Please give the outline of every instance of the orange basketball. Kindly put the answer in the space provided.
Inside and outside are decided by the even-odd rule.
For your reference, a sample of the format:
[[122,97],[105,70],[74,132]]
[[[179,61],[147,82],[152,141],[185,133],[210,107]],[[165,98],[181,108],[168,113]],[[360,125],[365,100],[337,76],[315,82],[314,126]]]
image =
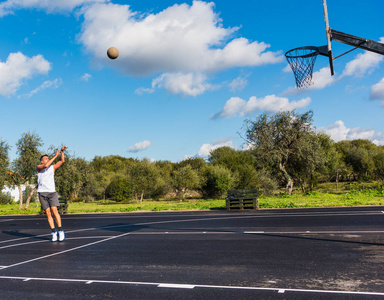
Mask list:
[[117,48],[113,47],[110,47],[107,51],[107,56],[111,59],[115,59],[119,56],[119,52]]

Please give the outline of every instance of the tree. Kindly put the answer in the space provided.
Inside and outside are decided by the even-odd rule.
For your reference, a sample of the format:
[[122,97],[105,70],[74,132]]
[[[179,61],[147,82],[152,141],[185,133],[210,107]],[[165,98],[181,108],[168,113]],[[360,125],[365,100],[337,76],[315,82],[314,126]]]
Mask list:
[[138,161],[131,158],[125,158],[120,156],[114,155],[110,156],[103,157],[97,156],[95,157],[90,164],[90,167],[92,171],[92,176],[90,176],[86,186],[88,188],[92,186],[94,196],[99,199],[106,199],[106,190],[112,180],[118,176],[121,177],[126,177],[132,165]]
[[178,196],[182,199],[184,199],[186,194],[188,190],[191,190],[199,188],[201,184],[201,181],[197,172],[197,171],[193,170],[190,164],[185,166],[180,168],[176,170],[172,173],[173,177],[173,186],[175,189]]
[[[17,148],[17,153],[19,156],[13,163],[13,172],[11,172],[10,177],[12,184],[18,187],[19,191],[20,198],[19,203],[19,209],[23,209],[23,196],[21,190],[21,185],[29,183],[36,182],[36,166],[40,163],[39,159],[41,155],[39,148],[43,144],[41,139],[37,133],[27,132],[29,133],[23,133],[21,137],[16,144]],[[27,202],[26,200],[25,208],[28,209],[30,199],[37,188],[34,188],[28,197]]]
[[0,138],[0,187],[2,188],[5,182],[7,176],[9,164],[9,150],[10,148],[6,141]]
[[[292,194],[294,181],[293,175],[289,168],[289,162],[295,158],[299,160],[298,153],[310,152],[304,148],[310,145],[308,141],[313,135],[312,122],[313,112],[309,111],[303,114],[296,114],[294,110],[289,112],[279,112],[272,116],[265,114],[260,115],[255,121],[249,120],[245,120],[245,126],[246,140],[257,153],[256,159],[260,159],[266,161],[272,160],[273,163],[276,164],[284,177],[286,182],[286,192]],[[304,154],[300,157],[305,160]]]
[[226,191],[232,188],[234,181],[235,181],[232,174],[230,170],[223,166],[217,165],[218,166],[211,165],[207,165],[205,169],[204,175],[205,179],[201,189],[204,196],[208,198],[222,198]]
[[375,165],[375,173],[376,177],[381,178],[379,179],[384,179],[384,146],[380,146],[382,147],[378,147],[377,152],[374,157]]
[[358,140],[346,141],[342,141],[338,143],[338,148],[342,155],[344,161],[346,165],[353,169],[353,177],[360,180],[371,179],[375,173],[376,163],[374,158],[378,151],[378,147],[369,140],[357,139]]
[[[70,200],[78,200],[82,192],[84,196],[89,196],[84,194],[84,189],[90,185],[92,186],[94,177],[92,167],[85,159],[81,158],[77,158],[71,155],[70,152],[66,153],[65,163],[56,171],[55,176],[56,189],[59,195],[66,197]],[[54,151],[54,147],[52,147],[51,151]]]
[[219,165],[223,166],[232,171],[232,172],[238,180],[234,184],[233,188],[238,189],[251,189],[257,187],[257,172],[255,166],[255,158],[250,151],[246,150],[236,150],[228,146],[224,146],[213,150],[210,152],[209,161],[212,165]]
[[117,201],[122,201],[130,198],[132,194],[133,191],[131,186],[127,180],[121,177],[116,177],[118,178],[113,179],[106,189],[106,194],[108,198],[113,198]]
[[163,190],[165,186],[165,183],[161,176],[159,169],[157,168],[155,164],[151,163],[147,160],[143,160],[134,163],[130,168],[129,173],[129,177],[130,183],[136,196],[140,195],[140,204],[143,200],[145,194],[156,198],[160,194],[159,190]]

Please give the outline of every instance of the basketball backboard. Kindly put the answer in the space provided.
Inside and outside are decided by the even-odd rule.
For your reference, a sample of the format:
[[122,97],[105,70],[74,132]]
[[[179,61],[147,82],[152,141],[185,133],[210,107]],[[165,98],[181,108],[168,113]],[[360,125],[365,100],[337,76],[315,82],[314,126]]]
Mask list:
[[[328,56],[331,75],[334,76],[334,70],[333,61],[338,58],[358,48],[384,55],[384,44],[367,39],[358,37],[335,30],[331,29],[329,25],[328,12],[326,0],[322,0],[323,4],[324,15],[327,44],[319,47],[311,46],[300,47],[287,51],[285,55],[289,64],[290,65],[295,76],[296,84],[298,89],[305,88],[309,86],[313,83],[312,78],[313,68],[317,55]],[[332,41],[337,41],[354,47],[356,47],[338,56],[334,57],[332,51]]]

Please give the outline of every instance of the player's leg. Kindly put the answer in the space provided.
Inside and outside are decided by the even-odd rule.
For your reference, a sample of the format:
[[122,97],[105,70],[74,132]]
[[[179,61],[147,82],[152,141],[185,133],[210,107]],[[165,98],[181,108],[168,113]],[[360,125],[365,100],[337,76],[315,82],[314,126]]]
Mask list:
[[62,227],[61,217],[56,206],[52,206],[54,207],[51,207],[51,211],[53,214],[55,218],[57,226],[60,228]]
[[47,219],[50,227],[52,231],[52,240],[53,242],[57,241],[57,233],[55,229],[54,220],[53,220],[51,208],[48,207],[45,211],[46,213]]
[[62,231],[62,226],[61,217],[56,206],[51,207],[51,209],[56,221],[56,223],[59,229],[58,233],[59,241],[63,241],[65,238],[65,234],[63,230]]

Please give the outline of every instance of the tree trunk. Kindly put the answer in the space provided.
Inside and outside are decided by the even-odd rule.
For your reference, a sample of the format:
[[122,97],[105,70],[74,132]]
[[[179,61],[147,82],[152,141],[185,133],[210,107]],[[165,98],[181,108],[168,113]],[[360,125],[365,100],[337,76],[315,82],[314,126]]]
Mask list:
[[287,181],[286,189],[286,193],[289,193],[287,194],[292,195],[293,186],[293,182],[291,177],[286,171],[284,166],[280,161],[279,166],[280,170],[282,171]]
[[26,201],[25,208],[26,209],[28,209],[30,202],[31,199],[34,193],[37,189],[37,187],[35,187],[31,192],[28,197]]
[[21,189],[21,185],[16,186],[18,187],[19,193],[19,210],[22,210],[23,208],[23,195]]
[[[306,192],[305,189],[305,181],[301,180],[300,179],[300,183],[303,194]],[[311,188],[310,190],[312,190]]]
[[140,200],[140,204],[142,204],[143,199],[144,191],[142,191]]
[[289,178],[286,188],[286,192],[290,195],[292,195],[293,187],[293,182],[291,178]]
[[339,176],[339,169],[337,169],[336,174],[336,188],[338,188]]

